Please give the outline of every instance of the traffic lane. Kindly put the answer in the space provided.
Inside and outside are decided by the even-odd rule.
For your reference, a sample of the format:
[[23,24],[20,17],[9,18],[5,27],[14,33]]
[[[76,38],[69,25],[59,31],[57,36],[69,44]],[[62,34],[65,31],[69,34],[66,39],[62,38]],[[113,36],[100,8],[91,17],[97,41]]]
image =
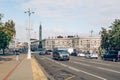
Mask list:
[[[114,72],[118,72],[119,74],[120,70],[120,65],[119,64],[120,62],[117,62],[105,61],[97,59],[87,59],[82,57],[78,57],[70,56],[70,61],[80,62],[84,64],[82,65],[92,65],[94,68],[94,66],[103,67],[101,69],[107,70],[108,71],[112,70]],[[52,54],[51,56],[47,56],[47,57],[52,58]]]
[[[57,61],[50,58],[47,57],[49,56],[37,56],[38,60],[37,58],[38,61],[44,68],[49,74],[55,78],[55,80],[59,80],[56,78],[63,78],[63,80],[102,80],[100,79],[99,79],[90,75],[86,75],[85,73],[81,73],[71,66],[68,66],[61,63],[61,61]],[[68,62],[69,64],[69,61],[65,61]]]
[[101,67],[94,66],[87,64],[79,62],[76,62],[72,61],[72,60],[71,58],[69,62],[64,61],[60,61],[62,62],[60,63],[59,64],[63,63],[61,64],[64,66],[68,65],[66,66],[71,66],[75,69],[74,70],[85,73],[92,76],[102,79],[106,79],[107,78],[109,80],[114,80],[112,79],[117,80],[119,80],[120,79],[119,74],[120,76],[120,72],[113,70]]
[[83,72],[83,71],[91,74],[96,75],[103,78],[110,80],[119,80],[120,78],[120,72],[118,71],[113,70],[106,68],[95,66],[83,63],[84,62],[77,62],[70,60],[69,63],[63,62],[61,63],[71,66],[73,66],[75,69],[82,70],[81,72]]
[[108,80],[119,80],[120,78],[120,72],[112,70],[106,68],[94,66],[88,65],[83,63],[70,61],[69,65],[70,63],[72,67],[73,64],[75,68],[86,72],[92,74],[99,76]]
[[120,66],[120,61],[116,62],[104,60],[98,59],[90,59],[82,57],[73,56],[69,56],[74,59],[79,59],[91,61],[91,62],[94,61],[98,62],[102,62],[106,64],[110,64]]
[[[73,63],[79,64],[87,66],[96,67],[98,69],[104,70],[107,71],[116,73],[120,73],[120,65],[115,65],[108,63],[110,64],[105,63],[103,63],[107,61],[98,60],[94,59],[96,60],[90,59],[85,59],[78,57],[72,57],[71,56],[70,61],[73,61]],[[48,56],[46,57],[52,58],[52,56]],[[112,62],[115,64],[118,64],[116,63]]]
[[[86,80],[85,78],[87,78],[89,80],[107,80],[105,78],[98,76],[94,74],[92,74],[88,72],[81,70],[75,67],[74,64],[70,65],[72,64],[68,61],[57,61],[50,59],[52,58],[45,57],[44,58],[48,59],[48,60],[60,65],[61,67],[63,67],[61,66],[66,67],[67,71],[69,68],[73,73],[77,73],[78,76],[83,75],[83,78]],[[63,65],[63,63],[64,63],[64,64]],[[65,64],[66,63],[68,64]],[[70,64],[69,65],[69,63],[70,63]],[[76,80],[76,79],[75,78],[75,80]]]
[[101,67],[108,68],[112,70],[119,71],[120,73],[120,67],[119,62],[115,62],[107,61],[92,59],[87,59],[83,58],[85,59],[78,57],[72,57],[70,58],[72,61],[79,62],[89,65]]

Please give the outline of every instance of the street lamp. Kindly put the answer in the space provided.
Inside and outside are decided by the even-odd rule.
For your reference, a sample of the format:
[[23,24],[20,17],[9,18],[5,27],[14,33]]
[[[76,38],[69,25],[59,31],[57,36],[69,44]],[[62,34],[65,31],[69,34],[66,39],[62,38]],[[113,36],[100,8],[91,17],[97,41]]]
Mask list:
[[30,29],[31,31],[30,26],[30,18],[31,14],[35,13],[33,11],[32,13],[29,7],[28,11],[24,12],[27,13],[28,13],[28,22],[29,20],[28,25],[29,23],[28,27],[27,31],[28,29],[28,40],[29,38],[28,43],[28,54],[27,59],[31,59],[31,49],[30,44],[31,46],[30,37]]

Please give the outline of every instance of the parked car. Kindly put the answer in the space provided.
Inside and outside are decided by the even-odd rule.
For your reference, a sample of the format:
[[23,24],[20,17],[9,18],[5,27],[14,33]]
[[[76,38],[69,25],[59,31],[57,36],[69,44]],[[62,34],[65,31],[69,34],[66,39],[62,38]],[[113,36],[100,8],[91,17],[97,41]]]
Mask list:
[[88,52],[85,53],[85,58],[90,58],[90,53]]
[[118,61],[120,61],[120,51],[110,51],[106,52],[106,53],[102,55],[102,59],[105,60],[111,60],[115,62]]
[[51,55],[52,54],[52,50],[46,50],[45,54],[47,55]]
[[85,53],[83,52],[81,52],[77,54],[77,56],[84,57],[85,57]]
[[41,50],[39,53],[39,55],[45,55],[46,50],[45,52],[45,50]]
[[95,52],[89,53],[91,52],[87,52],[85,55],[85,58],[87,58],[94,59],[92,58],[98,59],[98,54]]
[[77,56],[78,54],[78,52],[77,51],[73,51],[71,54],[71,56]]

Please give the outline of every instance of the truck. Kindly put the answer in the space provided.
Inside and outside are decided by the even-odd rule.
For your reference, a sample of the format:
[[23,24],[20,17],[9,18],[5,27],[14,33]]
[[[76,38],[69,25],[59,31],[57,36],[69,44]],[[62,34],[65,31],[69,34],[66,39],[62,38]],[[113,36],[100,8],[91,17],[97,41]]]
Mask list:
[[68,50],[64,48],[57,48],[53,49],[53,56],[52,54],[53,58],[53,59],[58,60],[68,60],[69,62],[70,56]]

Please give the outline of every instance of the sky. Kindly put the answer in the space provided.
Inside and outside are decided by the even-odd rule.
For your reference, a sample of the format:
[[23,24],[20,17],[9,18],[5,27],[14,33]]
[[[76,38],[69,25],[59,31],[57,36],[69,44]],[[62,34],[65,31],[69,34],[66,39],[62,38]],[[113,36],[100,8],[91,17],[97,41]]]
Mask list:
[[101,31],[101,27],[107,28],[113,23],[115,19],[120,19],[120,0],[0,0],[0,13],[4,14],[4,16],[2,19],[3,22],[10,20],[12,20],[15,22],[16,34],[16,39],[20,41],[24,41],[28,40],[28,30],[27,30],[29,25],[28,24],[29,16],[28,18],[28,13],[24,13],[26,10],[27,12],[30,7],[31,12],[35,12],[35,13],[30,15],[31,38],[37,38],[38,40],[39,33],[39,29],[40,23],[42,26],[42,38],[45,39],[49,37],[54,37],[60,35],[64,36],[71,35],[77,35],[81,37],[88,36],[90,36],[90,31],[93,30],[93,36],[99,36],[99,32]]

